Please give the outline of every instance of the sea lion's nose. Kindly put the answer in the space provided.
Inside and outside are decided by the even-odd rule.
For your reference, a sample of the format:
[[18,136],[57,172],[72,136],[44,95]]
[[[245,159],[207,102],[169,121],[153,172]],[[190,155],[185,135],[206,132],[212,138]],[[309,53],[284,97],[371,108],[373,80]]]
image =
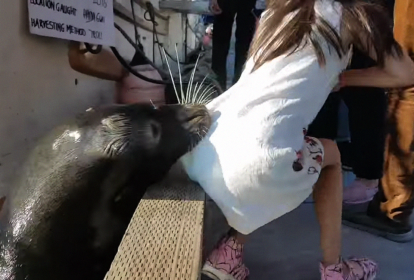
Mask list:
[[195,118],[200,117],[205,117],[209,115],[207,110],[205,106],[203,105],[196,104],[192,105],[185,105],[184,108],[185,121],[190,121]]

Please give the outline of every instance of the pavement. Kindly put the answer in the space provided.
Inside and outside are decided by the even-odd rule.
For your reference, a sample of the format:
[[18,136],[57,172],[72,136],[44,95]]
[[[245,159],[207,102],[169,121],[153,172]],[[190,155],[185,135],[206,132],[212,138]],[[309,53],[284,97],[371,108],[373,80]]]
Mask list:
[[[303,204],[299,208],[253,233],[245,249],[245,261],[251,272],[251,280],[268,280],[272,279],[289,280],[319,280],[320,276],[318,268],[318,263],[321,258],[321,253],[319,247],[319,229],[313,209],[313,204]],[[343,256],[366,256],[375,260],[379,265],[379,273],[376,280],[414,280],[414,243],[398,244],[379,237],[343,226]]]
[[[295,210],[259,229],[250,235],[245,248],[245,264],[250,270],[252,280],[320,280],[319,263],[321,257],[321,251],[319,245],[319,228],[314,211],[312,201],[308,200]],[[402,244],[393,242],[343,225],[343,257],[355,256],[373,258],[379,265],[379,273],[376,280],[414,280],[414,242]],[[205,254],[209,252],[222,235],[228,228],[224,217],[214,202],[209,199],[207,203],[205,225]]]

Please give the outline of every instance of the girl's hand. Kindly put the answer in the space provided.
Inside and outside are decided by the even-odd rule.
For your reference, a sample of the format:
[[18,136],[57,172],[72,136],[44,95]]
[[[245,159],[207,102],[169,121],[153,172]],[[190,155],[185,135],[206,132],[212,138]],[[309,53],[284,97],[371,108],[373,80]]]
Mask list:
[[219,5],[218,4],[218,0],[212,0],[211,2],[210,9],[214,15],[216,15],[222,13],[222,11]]

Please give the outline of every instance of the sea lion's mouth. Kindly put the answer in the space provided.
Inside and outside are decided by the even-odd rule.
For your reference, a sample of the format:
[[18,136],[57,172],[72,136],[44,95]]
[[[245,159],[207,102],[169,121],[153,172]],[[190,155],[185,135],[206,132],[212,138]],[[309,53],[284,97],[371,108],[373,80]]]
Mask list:
[[187,118],[186,122],[193,123],[206,122],[206,120],[209,124],[210,127],[211,123],[211,119],[210,116],[207,111],[197,111],[197,112]]

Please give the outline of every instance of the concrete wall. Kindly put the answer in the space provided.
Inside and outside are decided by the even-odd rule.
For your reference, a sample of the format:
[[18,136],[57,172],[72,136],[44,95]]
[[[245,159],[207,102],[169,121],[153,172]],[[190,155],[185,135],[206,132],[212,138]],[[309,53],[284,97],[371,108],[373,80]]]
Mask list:
[[[89,107],[112,102],[114,91],[114,83],[97,79],[83,75],[72,70],[69,66],[67,60],[67,41],[30,35],[28,25],[27,0],[15,0],[11,1],[2,1],[2,6],[0,10],[0,162],[0,197],[7,194],[14,179],[19,176],[20,168],[30,150],[39,138],[56,125],[80,112],[84,111]],[[175,32],[175,36],[168,36],[169,47],[170,52],[175,42],[180,42],[183,36],[181,26],[181,15],[172,15],[170,22],[170,32]],[[133,50],[121,35],[117,34],[117,47],[124,56],[132,58]],[[152,59],[152,33],[140,30],[141,36],[146,37],[145,48]],[[123,21],[122,25],[132,37],[134,33],[131,25]],[[153,0],[155,7],[158,7],[157,0]]]

